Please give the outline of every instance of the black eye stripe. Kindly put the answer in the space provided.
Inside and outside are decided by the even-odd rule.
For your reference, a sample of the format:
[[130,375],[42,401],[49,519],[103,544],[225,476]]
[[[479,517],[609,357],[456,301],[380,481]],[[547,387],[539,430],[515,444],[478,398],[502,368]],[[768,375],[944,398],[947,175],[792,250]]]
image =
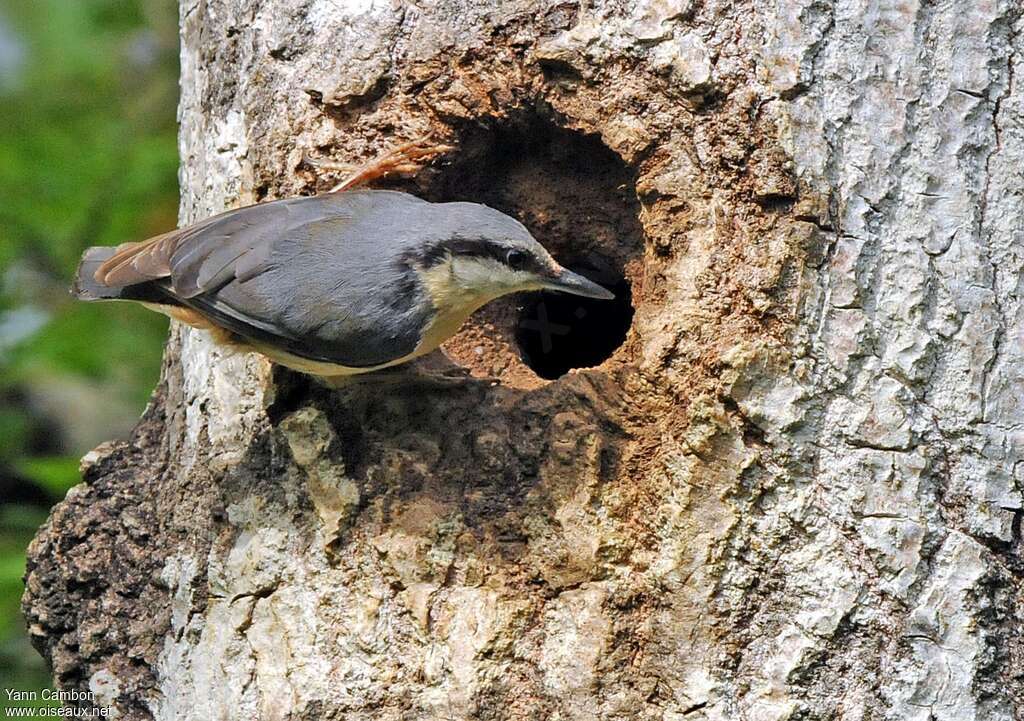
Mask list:
[[453,236],[432,244],[421,255],[421,261],[425,267],[433,267],[443,262],[449,256],[488,258],[518,270],[537,270],[539,264],[533,254],[521,248],[511,248],[484,238],[467,238],[460,236]]

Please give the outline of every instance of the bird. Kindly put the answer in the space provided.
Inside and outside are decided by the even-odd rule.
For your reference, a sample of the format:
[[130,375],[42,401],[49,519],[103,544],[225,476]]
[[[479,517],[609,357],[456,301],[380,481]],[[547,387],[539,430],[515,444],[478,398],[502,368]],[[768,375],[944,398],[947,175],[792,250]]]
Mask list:
[[402,364],[431,352],[456,333],[473,312],[492,300],[511,293],[547,290],[600,299],[615,298],[606,288],[560,265],[517,219],[488,206],[471,202],[431,202],[401,191],[381,189],[348,189],[338,192],[275,200],[231,210],[145,241],[87,248],[81,259],[71,293],[81,300],[131,300],[197,328],[208,330],[219,343],[263,354],[274,362],[300,372],[330,378],[364,374]]

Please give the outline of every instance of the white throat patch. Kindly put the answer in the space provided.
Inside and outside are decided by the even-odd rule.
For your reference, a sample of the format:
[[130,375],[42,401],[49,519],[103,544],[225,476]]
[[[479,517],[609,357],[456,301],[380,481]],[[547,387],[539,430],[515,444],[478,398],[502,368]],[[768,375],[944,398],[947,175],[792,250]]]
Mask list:
[[513,292],[535,289],[540,287],[533,274],[525,271],[516,271],[493,259],[484,257],[455,257],[447,264],[452,282],[461,291],[488,300]]

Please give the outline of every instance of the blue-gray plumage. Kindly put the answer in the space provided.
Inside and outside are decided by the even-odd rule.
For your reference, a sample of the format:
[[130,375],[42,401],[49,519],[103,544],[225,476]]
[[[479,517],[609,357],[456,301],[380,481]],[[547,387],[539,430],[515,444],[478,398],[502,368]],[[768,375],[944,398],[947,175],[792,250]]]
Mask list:
[[516,291],[550,289],[609,299],[609,291],[561,267],[518,221],[489,207],[472,203],[433,203],[396,191],[362,190],[275,201],[230,211],[153,239],[112,248],[90,248],[83,257],[74,291],[79,298],[137,300],[193,325],[208,328],[299,370],[325,375],[357,373],[399,363],[431,351],[452,335],[472,312],[493,298]]

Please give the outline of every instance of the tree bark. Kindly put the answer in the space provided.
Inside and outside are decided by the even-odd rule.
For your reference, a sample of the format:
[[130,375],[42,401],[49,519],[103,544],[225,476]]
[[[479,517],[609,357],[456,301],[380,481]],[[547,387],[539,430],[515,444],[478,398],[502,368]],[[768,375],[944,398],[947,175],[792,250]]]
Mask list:
[[635,313],[627,339],[602,364],[545,382],[521,359],[523,317],[515,299],[484,310],[445,349],[475,377],[449,389],[397,384],[329,389],[249,355],[225,355],[201,332],[175,327],[168,345],[163,380],[132,441],[102,447],[84,460],[85,480],[57,507],[31,547],[24,606],[32,634],[61,687],[87,689],[131,719],[797,719],[1004,720],[1024,718],[1024,600],[1020,526],[1024,469],[1024,310],[1021,297],[1024,141],[1019,6],[1011,0],[974,3],[644,1],[403,3],[378,0],[185,0],[182,6],[181,220],[188,223],[228,207],[330,187],[308,158],[359,162],[425,132],[449,135],[458,150],[401,187],[428,198],[484,201],[520,217],[556,255],[628,282]]

